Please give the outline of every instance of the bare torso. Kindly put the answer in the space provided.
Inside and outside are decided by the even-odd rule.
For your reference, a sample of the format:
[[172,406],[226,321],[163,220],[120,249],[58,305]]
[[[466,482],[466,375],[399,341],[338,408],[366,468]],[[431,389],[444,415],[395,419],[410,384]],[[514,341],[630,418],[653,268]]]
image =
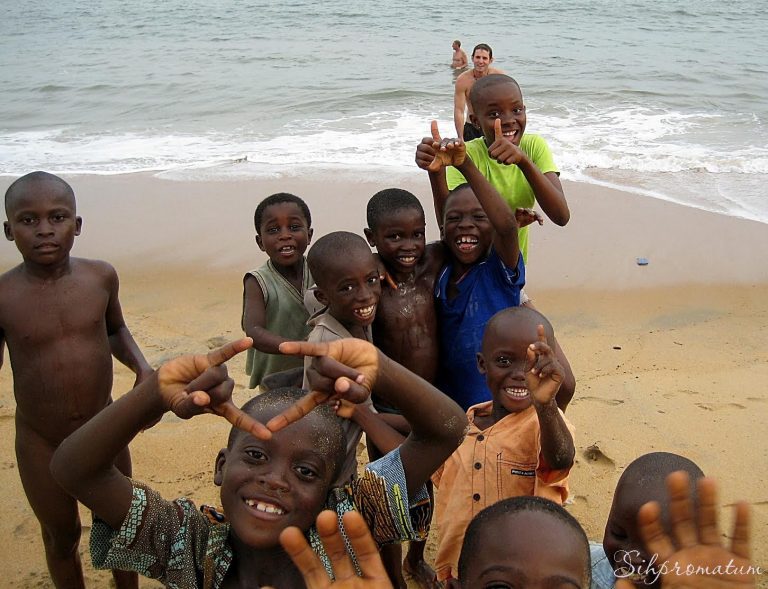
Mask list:
[[374,342],[385,354],[429,382],[434,382],[437,373],[439,340],[437,319],[434,302],[434,286],[437,275],[442,264],[442,249],[430,243],[424,257],[417,267],[414,273],[401,282],[395,281],[396,289],[386,279],[382,284],[382,291],[373,326]]
[[[472,106],[469,97],[470,92],[475,82],[480,78],[476,76],[475,68],[462,73],[456,80],[455,87],[456,94],[463,94],[464,101],[467,112],[467,120],[469,119],[469,115],[473,114]],[[486,75],[495,74],[503,74],[503,71],[493,67],[489,67]]]
[[0,322],[8,348],[13,370],[17,425],[31,429],[53,444],[57,444],[106,405],[110,399],[113,371],[106,319],[106,313],[112,290],[112,267],[102,262],[71,258],[71,272],[51,281],[44,281],[26,274],[22,264],[0,277]]

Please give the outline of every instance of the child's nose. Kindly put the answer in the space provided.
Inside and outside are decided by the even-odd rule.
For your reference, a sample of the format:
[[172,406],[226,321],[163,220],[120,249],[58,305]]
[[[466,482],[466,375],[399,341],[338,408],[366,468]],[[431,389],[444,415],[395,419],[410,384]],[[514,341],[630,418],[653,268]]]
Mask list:
[[288,484],[287,479],[280,471],[273,470],[260,476],[260,483],[265,487],[271,490],[279,492],[286,492],[290,489],[290,485]]
[[54,228],[53,224],[46,220],[40,220],[37,226],[37,233],[40,235],[50,235],[54,233]]

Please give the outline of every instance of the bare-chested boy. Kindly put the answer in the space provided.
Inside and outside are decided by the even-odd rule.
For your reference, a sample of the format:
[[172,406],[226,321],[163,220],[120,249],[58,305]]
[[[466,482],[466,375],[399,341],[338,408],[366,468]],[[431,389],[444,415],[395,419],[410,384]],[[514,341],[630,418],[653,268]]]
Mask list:
[[[491,67],[493,60],[493,52],[489,45],[482,43],[474,47],[472,54],[473,69],[464,72],[456,78],[454,94],[454,120],[457,136],[467,141],[483,136],[481,129],[466,120],[473,114],[472,105],[469,99],[470,91],[476,81],[490,74],[500,74],[504,71]],[[469,111],[466,115],[465,110]]]
[[[85,586],[78,549],[81,531],[77,502],[54,481],[48,469],[51,458],[61,441],[110,403],[113,373],[112,354],[137,374],[136,384],[153,373],[124,323],[118,296],[118,277],[113,267],[103,261],[69,258],[75,236],[80,235],[82,220],[76,214],[75,196],[71,187],[59,177],[43,172],[33,172],[16,180],[6,191],[4,232],[7,240],[14,241],[24,262],[0,276],[0,367],[4,343],[8,345],[12,368],[16,403],[16,453],[21,481],[30,504],[41,526],[48,568],[55,587],[79,588]],[[114,572],[117,588],[139,587],[136,573]],[[130,455],[126,447],[115,463],[128,476],[131,471]]]
[[[373,325],[373,342],[383,352],[428,382],[434,382],[437,375],[439,346],[437,319],[434,301],[434,285],[444,260],[442,242],[425,244],[425,215],[422,205],[412,193],[402,189],[390,188],[378,192],[369,201],[367,207],[367,227],[364,231],[370,245],[376,248],[384,277],[381,284],[381,293]],[[381,553],[388,573],[395,587],[405,587],[402,569],[423,587],[438,587],[434,572],[424,559],[425,542],[411,542],[401,570],[401,549],[399,544],[382,547]],[[388,405],[374,396],[373,401],[381,419],[405,435],[410,432],[410,426],[397,408]],[[369,457],[373,460],[383,455],[372,443],[369,435],[368,444]]]

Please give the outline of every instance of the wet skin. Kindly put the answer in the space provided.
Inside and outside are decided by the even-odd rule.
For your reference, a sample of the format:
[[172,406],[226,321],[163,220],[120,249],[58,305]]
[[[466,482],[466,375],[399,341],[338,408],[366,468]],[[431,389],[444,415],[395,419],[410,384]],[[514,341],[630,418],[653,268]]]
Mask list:
[[428,381],[433,381],[436,375],[438,355],[437,322],[433,297],[434,284],[441,264],[441,246],[433,245],[425,246],[425,220],[422,212],[414,208],[406,208],[394,212],[374,230],[366,229],[366,235],[371,246],[376,247],[380,259],[395,285],[386,280],[381,289],[381,296],[373,325],[374,342],[385,354]]

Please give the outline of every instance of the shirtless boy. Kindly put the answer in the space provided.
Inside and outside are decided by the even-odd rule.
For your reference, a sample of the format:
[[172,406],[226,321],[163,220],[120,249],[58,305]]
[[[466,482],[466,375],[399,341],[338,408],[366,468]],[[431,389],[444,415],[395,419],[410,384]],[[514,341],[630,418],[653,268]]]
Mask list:
[[493,56],[491,47],[486,44],[482,43],[474,47],[472,54],[473,69],[464,72],[456,78],[454,97],[454,120],[457,137],[463,137],[465,142],[482,136],[482,132],[478,126],[466,122],[465,110],[468,110],[469,118],[473,114],[472,105],[469,99],[470,91],[476,81],[490,74],[500,74],[504,71],[491,67]]
[[[153,373],[125,325],[118,297],[118,277],[113,267],[103,261],[69,258],[75,237],[81,233],[82,220],[76,214],[75,197],[71,187],[61,178],[44,172],[33,172],[16,180],[6,191],[4,232],[7,240],[14,241],[24,261],[0,277],[0,366],[4,345],[7,341],[13,374],[16,409],[16,453],[21,481],[30,504],[41,525],[48,568],[55,587],[85,587],[78,548],[81,531],[77,502],[55,482],[48,469],[51,458],[61,441],[110,403],[113,373],[112,354],[137,374],[136,384]],[[114,576],[118,588],[138,587],[137,575],[117,571]],[[131,472],[130,455],[126,447],[114,462],[128,476]]]
[[[437,335],[437,319],[433,295],[435,281],[443,263],[443,246],[441,242],[426,245],[424,209],[418,199],[406,190],[391,188],[377,192],[369,201],[367,207],[367,227],[364,232],[370,246],[377,249],[379,262],[383,268],[380,299],[373,325],[373,341],[384,353],[428,382],[434,382],[437,375],[439,342]],[[425,542],[411,542],[407,555],[403,562],[399,543],[382,547],[382,559],[395,587],[406,587],[402,569],[423,587],[437,587],[434,570],[424,560]],[[376,396],[373,401],[381,419],[405,435],[410,432],[410,427],[398,408],[389,406]],[[380,457],[384,454],[372,442],[369,434],[368,450],[371,461]]]

